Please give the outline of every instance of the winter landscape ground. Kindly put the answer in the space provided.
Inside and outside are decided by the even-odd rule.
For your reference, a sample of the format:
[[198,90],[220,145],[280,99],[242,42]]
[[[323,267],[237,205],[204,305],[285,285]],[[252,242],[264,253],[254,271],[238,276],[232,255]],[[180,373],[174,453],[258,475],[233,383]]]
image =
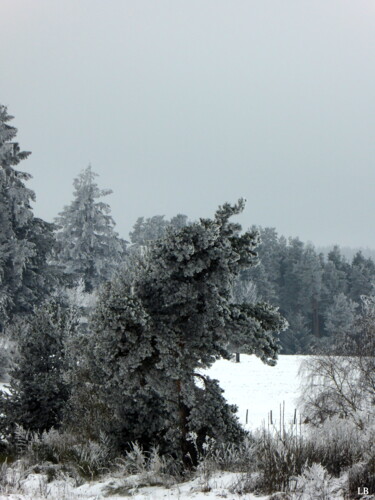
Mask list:
[[[303,356],[291,356],[281,355],[275,367],[267,366],[254,356],[241,355],[241,363],[224,360],[217,361],[209,371],[210,376],[219,380],[228,402],[238,406],[238,415],[241,422],[247,429],[252,430],[268,424],[268,415],[272,409],[273,421],[276,427],[279,425],[280,406],[285,406],[285,424],[293,420],[299,384],[298,371]],[[193,480],[168,487],[162,486],[149,486],[141,487],[142,477],[136,475],[125,478],[113,476],[87,483],[75,488],[68,479],[47,483],[45,476],[33,474],[26,479],[19,482],[20,492],[0,495],[0,500],[36,500],[49,498],[55,500],[98,500],[106,498],[124,500],[130,497],[136,500],[187,499],[191,498],[197,500],[217,498],[236,499],[265,499],[270,497],[246,494],[242,496],[229,492],[239,479],[239,474],[228,472],[215,473],[208,479],[203,473]],[[246,425],[246,413],[248,409],[248,422]],[[13,481],[17,484],[17,478]]]

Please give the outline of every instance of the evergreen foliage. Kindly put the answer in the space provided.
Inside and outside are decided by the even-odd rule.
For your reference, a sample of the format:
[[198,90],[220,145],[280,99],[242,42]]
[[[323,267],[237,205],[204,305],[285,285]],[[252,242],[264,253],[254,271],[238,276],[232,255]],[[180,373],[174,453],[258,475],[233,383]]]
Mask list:
[[187,225],[187,215],[179,214],[176,216],[171,218],[170,221],[164,219],[164,215],[156,215],[150,218],[139,217],[133,227],[133,231],[129,233],[131,242],[134,245],[139,247],[147,246],[153,241],[164,237],[168,228],[172,228],[176,230],[180,229]]
[[[255,288],[258,298],[279,307],[282,315],[288,320],[289,328],[280,334],[281,352],[288,354],[307,354],[328,349],[334,346],[341,337],[333,333],[334,329],[332,315],[336,315],[337,322],[341,312],[346,318],[346,332],[352,327],[351,316],[361,300],[361,295],[373,293],[375,277],[375,264],[370,258],[366,258],[358,251],[351,263],[347,262],[337,245],[326,255],[318,254],[312,244],[305,244],[297,238],[286,240],[283,236],[279,237],[274,229],[252,226],[260,234],[260,243],[257,248],[259,264],[239,274],[239,282],[235,286],[235,295],[242,290]],[[335,303],[341,296],[341,306]]]
[[286,324],[275,309],[267,304],[233,304],[232,285],[241,270],[252,265],[255,259],[256,234],[250,232],[240,235],[241,226],[230,222],[230,217],[243,211],[244,203],[241,199],[235,207],[226,204],[217,211],[214,220],[204,219],[177,230],[169,229],[165,237],[154,241],[140,260],[136,273],[126,271],[105,287],[101,294],[93,321],[93,333],[88,342],[86,357],[91,375],[91,391],[99,395],[95,408],[102,408],[102,413],[95,421],[100,429],[111,432],[120,448],[136,439],[144,446],[148,447],[157,442],[185,462],[195,461],[195,451],[188,438],[191,432],[196,433],[200,447],[208,436],[222,441],[239,439],[242,432],[234,413],[235,409],[226,403],[216,382],[199,372],[221,357],[230,358],[230,345],[238,343],[270,365],[276,363],[278,347],[277,334]]
[[350,335],[355,332],[356,311],[358,304],[348,298],[342,292],[334,297],[333,303],[327,308],[325,315],[325,327],[327,332],[336,342],[343,341]]
[[21,161],[28,157],[30,153],[21,151],[19,145],[13,141],[17,133],[17,129],[7,124],[13,117],[9,115],[5,106],[0,105],[0,331],[12,316],[17,313],[30,313],[36,302],[40,301],[50,293],[54,283],[54,278],[51,270],[47,265],[47,256],[53,245],[54,241],[52,230],[53,226],[42,220],[34,217],[30,203],[35,200],[34,192],[26,187],[25,183],[31,176],[14,168]]
[[55,262],[63,266],[65,273],[76,283],[83,278],[86,292],[89,292],[98,287],[102,282],[110,279],[125,254],[125,246],[126,242],[120,239],[114,229],[115,224],[110,214],[110,209],[109,205],[98,200],[104,196],[108,195],[113,191],[99,189],[94,180],[97,175],[92,170],[90,165],[74,180],[74,198],[70,205],[66,206],[56,219],[58,230],[56,234],[57,246],[55,253]]
[[19,325],[18,352],[16,367],[10,373],[11,379],[8,392],[2,392],[0,402],[0,428],[3,435],[12,436],[17,425],[32,431],[42,431],[59,426],[62,420],[63,413],[69,394],[69,388],[64,379],[65,365],[65,351],[64,347],[67,337],[73,334],[76,327],[76,319],[72,311],[64,310],[55,300],[50,300],[36,308],[33,316]]
[[369,258],[364,257],[361,252],[357,252],[353,259],[348,279],[349,283],[349,295],[351,299],[358,303],[361,301],[361,295],[372,295],[375,273],[375,263]]

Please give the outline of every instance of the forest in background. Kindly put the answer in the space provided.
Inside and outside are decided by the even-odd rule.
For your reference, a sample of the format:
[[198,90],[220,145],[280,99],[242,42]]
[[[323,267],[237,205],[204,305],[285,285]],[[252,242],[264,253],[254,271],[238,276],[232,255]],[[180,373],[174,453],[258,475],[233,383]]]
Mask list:
[[[179,214],[167,221],[162,214],[147,218],[141,217],[136,221],[127,241],[117,234],[109,205],[101,199],[111,193],[111,189],[100,189],[95,181],[96,175],[90,166],[83,170],[74,181],[73,199],[50,223],[34,216],[31,205],[36,195],[24,185],[31,175],[13,170],[13,166],[26,158],[30,153],[22,152],[14,140],[16,129],[7,124],[11,118],[4,106],[0,109],[1,159],[3,167],[0,173],[2,186],[0,229],[1,282],[0,287],[0,325],[1,329],[15,317],[30,314],[34,306],[64,287],[72,288],[83,280],[84,292],[91,292],[110,279],[134,252],[165,236],[172,229],[178,230],[192,223],[186,215]],[[310,243],[304,243],[298,238],[287,238],[277,233],[276,228],[254,226],[249,229],[257,242],[256,253],[250,267],[241,271],[233,287],[234,301],[251,302],[264,301],[278,308],[289,324],[288,328],[280,333],[281,353],[286,354],[305,354],[327,350],[353,329],[362,295],[372,295],[375,276],[375,262],[360,250],[353,254],[347,247],[342,250],[338,247],[317,249]],[[366,254],[373,255],[367,248]]]
[[[374,442],[374,378],[375,300],[373,293],[374,262],[357,251],[350,263],[335,246],[326,256],[298,239],[279,236],[274,228],[252,227],[245,231],[231,219],[245,209],[244,199],[218,206],[213,218],[191,221],[181,213],[167,221],[162,214],[136,220],[128,242],[117,235],[109,204],[101,200],[112,191],[100,188],[90,165],[73,180],[73,197],[51,224],[34,216],[31,204],[36,195],[25,185],[30,175],[14,168],[30,154],[20,150],[6,107],[0,105],[0,376],[9,383],[0,393],[0,492],[19,491],[19,484],[11,479],[39,473],[49,481],[64,479],[79,484],[119,468],[125,482],[135,471],[141,484],[174,484],[200,474],[207,478],[213,471],[228,470],[242,473],[241,480],[232,489],[237,494],[279,491],[341,499],[344,491],[375,491],[374,448],[367,445]],[[276,365],[279,353],[314,353],[303,365],[304,386],[300,406],[309,435],[297,432],[297,420],[291,432],[284,427],[252,434],[243,429],[236,414],[237,408],[226,401],[218,381],[205,373],[218,359],[233,359],[233,353],[253,354],[270,367]]]

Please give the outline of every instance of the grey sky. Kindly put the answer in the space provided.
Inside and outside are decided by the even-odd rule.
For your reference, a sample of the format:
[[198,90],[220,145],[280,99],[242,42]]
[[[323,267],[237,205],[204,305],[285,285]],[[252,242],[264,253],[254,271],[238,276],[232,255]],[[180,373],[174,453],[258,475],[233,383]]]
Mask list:
[[246,212],[239,218],[245,229],[252,224],[275,227],[280,234],[299,236],[318,245],[334,243],[353,246],[375,246],[375,0],[4,0],[0,0],[0,101],[14,117],[21,147],[34,153],[20,167],[35,177],[29,184],[36,191],[35,213],[49,221],[72,199],[72,179],[91,162],[101,187],[115,190],[108,199],[119,232],[125,239],[138,216],[187,214],[191,218],[212,215],[218,205],[244,196],[248,200]]

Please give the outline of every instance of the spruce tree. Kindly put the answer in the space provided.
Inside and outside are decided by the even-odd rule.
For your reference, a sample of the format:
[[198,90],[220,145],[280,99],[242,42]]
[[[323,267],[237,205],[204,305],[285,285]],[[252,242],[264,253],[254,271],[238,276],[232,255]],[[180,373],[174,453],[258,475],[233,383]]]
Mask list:
[[93,381],[92,390],[99,394],[110,419],[102,419],[102,426],[117,426],[116,442],[125,446],[130,439],[137,439],[147,445],[158,442],[185,462],[194,461],[194,448],[189,443],[189,432],[196,433],[200,446],[208,435],[220,441],[239,439],[242,432],[234,413],[235,409],[226,403],[218,383],[201,372],[221,357],[231,358],[230,346],[237,343],[245,347],[245,352],[257,354],[265,363],[272,365],[276,363],[278,348],[278,332],[285,327],[284,321],[274,308],[266,304],[233,303],[233,285],[241,270],[252,265],[255,259],[256,234],[249,232],[240,235],[241,225],[230,222],[230,218],[243,210],[245,203],[241,200],[234,206],[226,204],[217,211],[213,220],[204,219],[177,230],[170,229],[163,238],[154,241],[137,269],[137,273],[129,273],[111,282],[101,294],[93,324],[93,331],[86,356],[92,364]]
[[97,175],[92,170],[90,165],[74,180],[74,198],[70,205],[66,206],[55,220],[58,228],[56,235],[57,245],[54,261],[63,266],[65,273],[76,283],[82,278],[85,285],[85,291],[90,292],[103,282],[109,280],[123,258],[125,251],[125,241],[120,239],[114,229],[114,221],[110,214],[110,209],[109,205],[98,200],[104,196],[108,195],[113,191],[99,189],[94,180]]
[[47,264],[47,258],[54,241],[51,225],[40,219],[34,217],[30,203],[36,199],[33,191],[27,188],[25,183],[31,176],[14,168],[21,161],[28,157],[30,153],[20,151],[19,143],[13,142],[18,130],[7,123],[14,117],[8,115],[6,106],[0,105],[0,330],[15,313],[30,313],[35,304],[49,294],[53,285],[53,276]]

